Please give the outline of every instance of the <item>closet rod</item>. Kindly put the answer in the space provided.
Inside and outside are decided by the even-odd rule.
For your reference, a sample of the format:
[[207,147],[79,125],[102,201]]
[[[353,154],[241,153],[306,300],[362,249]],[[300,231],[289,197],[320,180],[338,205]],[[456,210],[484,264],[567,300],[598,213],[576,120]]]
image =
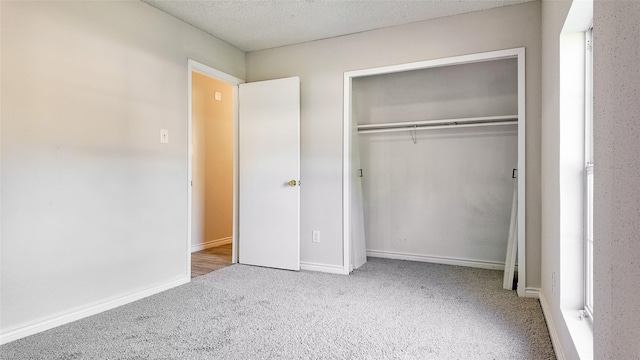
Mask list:
[[430,126],[417,126],[413,127],[409,126],[388,128],[368,129],[358,130],[358,134],[375,133],[389,132],[408,131],[431,130],[436,129],[455,128],[478,127],[494,126],[503,125],[517,125],[517,120],[510,120],[506,121],[489,122],[477,123],[455,124],[438,125]]
[[436,120],[432,120],[408,122],[383,123],[375,124],[357,125],[360,133],[372,132],[368,130],[376,130],[399,129],[395,131],[400,131],[418,128],[429,128],[433,129],[437,125],[441,125],[449,127],[458,126],[458,127],[464,124],[472,124],[478,126],[483,125],[487,125],[495,123],[500,123],[495,125],[501,125],[513,123],[517,123],[518,115],[506,115],[502,116],[491,116],[467,118],[457,118]]

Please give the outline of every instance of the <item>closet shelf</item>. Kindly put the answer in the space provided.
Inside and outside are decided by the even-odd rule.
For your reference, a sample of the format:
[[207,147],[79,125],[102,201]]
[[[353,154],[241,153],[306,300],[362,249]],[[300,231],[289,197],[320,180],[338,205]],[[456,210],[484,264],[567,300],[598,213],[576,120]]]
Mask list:
[[506,125],[517,124],[518,115],[505,115],[503,116],[489,116],[483,117],[461,118],[405,122],[385,123],[377,124],[357,125],[358,133],[369,133],[390,132],[416,130],[438,129],[460,127],[470,127],[487,126]]

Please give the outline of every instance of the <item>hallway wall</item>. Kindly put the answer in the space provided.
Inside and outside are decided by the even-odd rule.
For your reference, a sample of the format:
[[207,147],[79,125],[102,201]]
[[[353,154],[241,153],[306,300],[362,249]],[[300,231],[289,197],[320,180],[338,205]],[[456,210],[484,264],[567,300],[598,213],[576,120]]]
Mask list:
[[[192,76],[193,95],[193,106],[192,139],[194,151],[193,155],[192,232],[192,250],[201,249],[215,245],[220,245],[231,242],[233,217],[233,189],[234,113],[233,86],[198,73],[194,72]],[[220,93],[221,100],[216,100],[215,96],[216,92]]]

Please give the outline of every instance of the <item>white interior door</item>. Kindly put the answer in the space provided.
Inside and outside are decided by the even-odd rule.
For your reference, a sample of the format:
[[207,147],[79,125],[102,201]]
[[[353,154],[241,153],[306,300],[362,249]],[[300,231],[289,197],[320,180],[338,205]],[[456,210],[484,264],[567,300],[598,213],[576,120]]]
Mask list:
[[299,220],[300,196],[299,184],[300,164],[300,89],[300,81],[298,77],[242,84],[239,88],[239,263],[292,270],[299,270],[300,264]]

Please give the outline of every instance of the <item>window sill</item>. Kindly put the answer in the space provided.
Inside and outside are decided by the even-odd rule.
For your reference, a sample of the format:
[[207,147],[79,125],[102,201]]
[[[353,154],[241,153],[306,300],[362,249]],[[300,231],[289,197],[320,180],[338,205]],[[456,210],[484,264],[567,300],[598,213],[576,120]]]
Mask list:
[[581,320],[579,317],[579,311],[576,309],[563,309],[562,314],[577,352],[579,356],[580,360],[593,360],[593,332],[592,319],[588,318]]

